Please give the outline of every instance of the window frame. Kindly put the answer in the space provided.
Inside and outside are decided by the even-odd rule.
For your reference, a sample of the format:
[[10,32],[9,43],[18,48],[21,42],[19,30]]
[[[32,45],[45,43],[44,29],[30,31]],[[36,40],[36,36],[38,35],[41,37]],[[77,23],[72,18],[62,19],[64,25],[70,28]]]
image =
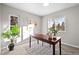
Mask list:
[[[59,16],[57,17],[53,18],[55,17],[49,18],[47,20],[47,34],[48,32],[48,22],[51,18],[52,21],[55,21],[56,18],[63,17],[64,19],[64,24],[65,30],[63,31],[58,31],[59,33],[64,32],[66,32],[66,17],[64,16]],[[56,27],[56,26],[55,25],[55,27]]]

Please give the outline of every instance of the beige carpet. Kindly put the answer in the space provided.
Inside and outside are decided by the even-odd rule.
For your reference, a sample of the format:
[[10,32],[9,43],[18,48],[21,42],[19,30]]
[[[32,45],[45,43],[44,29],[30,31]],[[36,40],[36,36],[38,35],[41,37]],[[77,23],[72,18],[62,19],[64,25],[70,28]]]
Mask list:
[[[29,42],[28,39],[24,41],[20,43],[16,46],[15,45],[15,49],[14,50],[10,52],[10,51],[7,50],[9,49],[2,49],[1,52],[2,55],[52,55],[52,51],[53,53],[52,48],[52,46],[50,49],[49,44],[45,43],[44,43],[43,47],[42,44],[41,40],[39,44],[36,43],[38,42],[34,39],[31,40],[33,40],[32,43],[32,47],[30,49],[28,43]],[[79,55],[79,49],[67,46],[62,44],[62,55]],[[56,55],[59,55],[58,43],[56,46]]]

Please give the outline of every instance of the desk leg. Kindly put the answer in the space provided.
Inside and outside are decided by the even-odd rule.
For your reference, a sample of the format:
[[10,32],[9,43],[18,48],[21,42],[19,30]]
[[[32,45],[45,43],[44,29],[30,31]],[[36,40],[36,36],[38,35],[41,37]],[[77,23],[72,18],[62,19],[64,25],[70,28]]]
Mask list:
[[42,42],[42,47],[43,45],[43,40]]
[[59,45],[59,49],[60,53],[59,53],[61,56],[61,40],[60,38]]
[[39,40],[37,40],[37,44],[39,44]]
[[53,44],[53,55],[55,55],[55,44]]
[[29,46],[31,49],[31,37],[30,35]]
[[49,44],[49,45],[51,49],[51,44]]

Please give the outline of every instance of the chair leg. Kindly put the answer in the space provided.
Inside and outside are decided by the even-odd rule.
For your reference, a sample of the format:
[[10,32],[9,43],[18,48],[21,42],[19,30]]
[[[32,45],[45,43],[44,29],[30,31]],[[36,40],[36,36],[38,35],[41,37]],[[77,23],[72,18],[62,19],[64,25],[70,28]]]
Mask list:
[[39,40],[37,40],[37,44],[39,44]]
[[51,48],[51,44],[49,44],[50,49]]
[[43,43],[42,41],[42,45],[43,47]]

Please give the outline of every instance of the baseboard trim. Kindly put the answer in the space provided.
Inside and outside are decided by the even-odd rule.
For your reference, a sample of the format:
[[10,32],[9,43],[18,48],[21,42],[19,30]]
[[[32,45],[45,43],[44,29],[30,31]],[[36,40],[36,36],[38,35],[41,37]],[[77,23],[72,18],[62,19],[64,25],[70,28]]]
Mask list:
[[79,46],[77,46],[69,44],[62,42],[62,44],[69,46],[76,48],[79,48]]

